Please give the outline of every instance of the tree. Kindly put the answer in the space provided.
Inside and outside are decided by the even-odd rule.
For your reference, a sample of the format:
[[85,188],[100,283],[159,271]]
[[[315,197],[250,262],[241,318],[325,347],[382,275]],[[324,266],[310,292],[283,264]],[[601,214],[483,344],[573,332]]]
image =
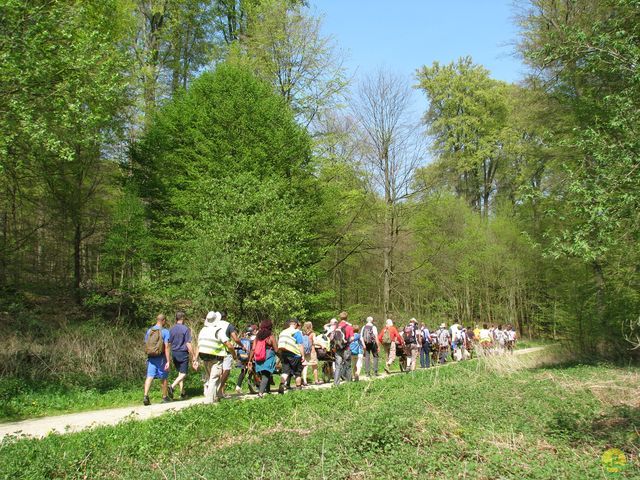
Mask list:
[[318,201],[311,172],[310,141],[306,133],[295,121],[284,100],[274,93],[269,85],[256,78],[247,69],[221,63],[214,71],[201,75],[186,92],[180,94],[160,110],[153,125],[133,152],[135,177],[149,210],[155,253],[152,265],[167,296],[187,295],[206,309],[211,302],[224,303],[235,313],[242,315],[274,314],[290,308],[301,312],[314,287],[316,252],[311,231]]
[[336,106],[336,102],[347,84],[341,60],[331,39],[321,34],[321,19],[306,14],[301,3],[288,0],[263,0],[254,6],[248,22],[246,36],[233,52],[232,58],[241,63],[247,63],[259,77],[272,84],[276,90],[290,105],[303,125],[308,126],[322,113]]
[[[58,231],[65,245],[71,244],[73,263],[73,285],[77,293],[83,279],[83,246],[96,230],[101,221],[108,178],[113,171],[113,165],[104,159],[104,147],[119,136],[123,122],[122,113],[128,102],[126,72],[129,60],[121,46],[126,24],[125,10],[121,2],[112,0],[97,4],[59,1],[46,3],[10,1],[4,5],[0,40],[4,51],[0,89],[3,107],[0,122],[3,183],[11,193],[10,210],[13,227],[5,221],[4,246],[30,243],[45,226]],[[36,205],[35,211],[40,219],[27,228],[31,232],[19,240],[15,235],[19,230],[17,209],[27,208],[27,202]],[[25,182],[34,182],[25,191]],[[21,196],[27,191],[36,197]]]
[[383,227],[384,237],[382,243],[383,263],[383,308],[385,316],[391,311],[391,295],[395,270],[394,253],[401,232],[406,200],[413,194],[412,187],[413,176],[416,169],[424,159],[419,138],[414,134],[416,130],[410,121],[409,114],[411,91],[406,81],[382,70],[364,79],[360,85],[353,106],[353,112],[363,133],[363,155],[371,172],[375,191],[380,192],[384,200]]
[[443,67],[437,61],[430,67],[423,67],[418,73],[419,86],[429,98],[429,108],[424,118],[433,141],[433,151],[438,155],[439,169],[448,177],[457,193],[464,196],[470,205],[486,217],[489,213],[491,197],[495,192],[496,173],[502,156],[504,144],[501,136],[506,120],[506,85],[491,79],[486,69],[473,63],[470,57],[466,57]]
[[559,172],[565,179],[559,192],[564,202],[549,213],[560,218],[560,225],[546,234],[554,240],[548,252],[556,258],[566,255],[580,259],[592,268],[595,317],[602,327],[622,324],[640,310],[640,299],[631,285],[638,285],[637,263],[640,253],[637,247],[640,236],[640,178],[638,174],[640,145],[637,127],[640,121],[637,105],[640,100],[640,83],[637,73],[640,50],[638,43],[640,11],[637,2],[630,0],[587,1],[581,2],[534,0],[520,18],[523,35],[520,47],[526,59],[536,71],[551,99],[567,112],[565,120],[572,130],[557,132],[552,140],[567,151]]

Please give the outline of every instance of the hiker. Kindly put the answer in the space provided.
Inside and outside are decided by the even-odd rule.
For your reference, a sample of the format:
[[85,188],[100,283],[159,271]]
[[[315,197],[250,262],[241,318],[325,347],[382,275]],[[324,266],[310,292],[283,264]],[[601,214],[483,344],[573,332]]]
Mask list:
[[282,373],[280,378],[279,393],[283,395],[285,386],[289,377],[294,377],[297,389],[302,389],[302,360],[304,356],[303,336],[299,329],[299,322],[297,318],[292,318],[287,321],[288,327],[279,334],[278,341],[278,350],[280,354],[282,369]]
[[512,354],[515,346],[516,340],[516,332],[511,324],[507,326],[506,335],[507,335],[506,348],[509,353]]
[[354,326],[353,328],[354,334],[353,338],[349,345],[351,355],[352,369],[353,377],[355,381],[359,381],[360,373],[361,372],[364,354],[364,342],[359,332],[360,332],[359,326]]
[[165,327],[166,320],[165,315],[159,314],[156,318],[156,324],[147,330],[145,337],[145,352],[147,355],[147,370],[144,389],[143,405],[150,405],[149,391],[154,378],[160,379],[162,387],[162,403],[166,403],[170,402],[168,395],[168,384],[167,379],[170,366],[170,346],[169,341],[170,333]]
[[479,353],[482,355],[486,355],[490,354],[491,347],[492,343],[491,333],[489,329],[487,324],[485,323],[479,333]]
[[472,359],[474,348],[475,350],[475,346],[477,339],[477,335],[476,337],[475,329],[470,328],[472,327],[467,327],[465,332],[466,334],[466,349],[468,353],[468,357]]
[[[348,347],[353,340],[354,336],[354,329],[351,323],[348,322],[348,314],[345,310],[339,314],[339,320],[338,327],[343,329]],[[348,357],[342,371],[342,379],[345,381],[352,381],[351,357],[351,353],[350,348],[347,348],[346,354]]]
[[[229,351],[224,358],[222,375],[220,379],[220,385],[219,398],[231,398],[225,394],[226,383],[229,377],[235,358]],[[227,324],[226,337],[233,341],[241,350],[243,346],[236,327],[227,321],[227,312],[224,310],[220,312],[221,317],[221,321]],[[235,347],[234,352],[235,354]]]
[[429,330],[423,322],[420,327],[420,364],[421,368],[429,368],[430,366],[431,338],[431,335]]
[[502,329],[502,325],[500,323],[494,332],[494,337],[496,341],[497,354],[502,354],[505,352],[505,348],[507,340],[507,332]]
[[418,340],[414,323],[415,319],[412,319],[409,324],[404,328],[402,338],[403,338],[405,353],[407,357],[407,372],[411,371],[415,371],[419,350]]
[[241,341],[243,348],[236,347],[237,361],[236,367],[241,369],[237,380],[235,389],[237,394],[242,394],[242,384],[246,375],[247,375],[248,371],[247,363],[254,339],[257,328],[254,324],[246,328],[245,333],[241,339]]
[[451,340],[451,336],[449,331],[446,326],[446,323],[442,323],[439,328],[436,332],[437,342],[438,342],[439,362],[441,364],[445,364],[449,352]]
[[[365,374],[369,377],[372,371],[374,376],[378,376],[378,363],[380,346],[378,342],[378,333],[377,328],[373,323],[373,317],[369,316],[366,320],[366,324],[362,330],[361,335],[364,346]],[[371,370],[371,357],[373,357],[373,370]]]
[[210,404],[218,401],[220,397],[220,382],[222,381],[223,369],[223,364],[227,355],[232,355],[232,360],[236,358],[235,348],[227,335],[229,327],[228,322],[222,320],[222,316],[220,312],[209,311],[204,322],[204,326],[200,331],[198,337],[198,344],[194,352],[193,369],[198,370],[201,361],[204,366],[204,389],[205,403]]
[[189,362],[189,357],[193,357],[192,338],[191,329],[184,325],[185,317],[185,312],[179,311],[175,314],[176,323],[170,330],[169,342],[171,347],[171,352],[174,365],[178,373],[177,377],[174,381],[168,388],[168,395],[172,400],[174,397],[174,390],[178,385],[180,388],[180,400],[186,399],[186,393],[184,389],[184,380],[188,374]]
[[[338,386],[340,382],[340,379],[344,378],[347,382],[351,380],[351,352],[345,331],[345,326],[341,327],[339,323],[333,323],[335,319],[332,319],[331,326],[331,330],[329,337],[331,344],[331,349],[334,354],[334,385]],[[346,323],[346,320],[342,324]]]
[[260,323],[251,352],[250,353],[248,363],[248,368],[261,376],[258,397],[262,399],[265,393],[270,393],[270,386],[272,382],[272,376],[275,370],[277,357],[276,352],[278,348],[276,340],[272,332],[273,325],[271,320],[265,319]]
[[303,386],[307,386],[307,378],[308,368],[311,367],[312,369],[315,385],[319,385],[321,383],[318,379],[318,359],[315,346],[316,342],[315,334],[313,331],[313,323],[308,321],[304,323],[302,331],[303,337],[304,358],[302,374],[302,378]]
[[395,359],[397,345],[403,346],[403,339],[399,334],[391,319],[387,319],[385,326],[379,334],[378,337],[378,341],[384,346],[386,357],[386,361],[384,370],[388,375],[390,372],[390,367]]
[[462,340],[461,337],[461,326],[455,321],[450,328],[451,342],[452,356],[460,348],[460,344]]

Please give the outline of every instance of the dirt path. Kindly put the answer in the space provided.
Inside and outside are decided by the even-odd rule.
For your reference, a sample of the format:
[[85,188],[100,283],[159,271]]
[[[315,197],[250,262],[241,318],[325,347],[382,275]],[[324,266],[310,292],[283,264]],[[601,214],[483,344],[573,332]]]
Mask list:
[[[166,404],[153,404],[149,406],[134,406],[100,410],[53,416],[0,424],[0,440],[7,436],[30,437],[41,438],[51,433],[69,433],[79,431],[96,426],[113,425],[127,419],[144,420],[159,416],[169,411],[175,411],[205,402],[203,397],[197,397],[183,401],[177,401]],[[531,353],[545,349],[547,347],[534,347],[515,351],[516,355]],[[259,397],[255,395],[242,394],[232,396],[237,400],[253,400]],[[320,389],[331,388],[331,383],[317,386],[310,386],[306,389]],[[376,379],[382,379],[388,376],[383,374]]]

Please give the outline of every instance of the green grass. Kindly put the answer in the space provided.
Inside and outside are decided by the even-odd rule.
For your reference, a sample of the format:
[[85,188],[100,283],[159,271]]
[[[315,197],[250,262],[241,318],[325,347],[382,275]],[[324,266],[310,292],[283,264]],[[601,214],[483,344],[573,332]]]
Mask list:
[[[538,369],[514,359],[507,361],[469,362],[376,381],[346,384],[337,389],[299,392],[252,401],[229,401],[213,406],[200,405],[144,422],[131,421],[70,435],[51,435],[42,440],[8,440],[0,444],[0,478],[173,478],[357,479],[460,478],[638,478],[640,415],[636,396],[640,385],[640,368],[573,364]],[[623,473],[607,474],[600,459],[604,451],[613,447],[623,450],[629,463]]]
[[[107,378],[95,381],[89,378],[81,377],[50,381],[38,382],[15,378],[0,378],[0,423],[39,417],[99,409],[139,405],[142,401],[144,377],[136,381]],[[185,385],[189,397],[202,396],[203,390],[200,372],[191,371],[187,378]],[[226,388],[227,393],[235,393],[235,387],[240,370],[233,367]],[[150,394],[151,403],[157,403],[161,401],[160,381],[154,380]],[[249,393],[246,380],[243,383],[243,393]],[[308,382],[314,382],[311,370],[308,375]],[[176,378],[176,371],[171,371],[170,381]],[[400,371],[396,361],[392,371]],[[275,375],[276,384],[279,384],[279,376]],[[319,372],[320,380],[323,375]]]

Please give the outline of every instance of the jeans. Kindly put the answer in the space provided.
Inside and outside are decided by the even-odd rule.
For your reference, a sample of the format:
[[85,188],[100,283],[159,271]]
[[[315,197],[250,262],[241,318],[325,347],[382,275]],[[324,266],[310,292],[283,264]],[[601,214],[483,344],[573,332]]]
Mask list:
[[371,372],[370,365],[370,360],[372,355],[373,359],[373,374],[376,375],[378,374],[378,370],[379,350],[377,343],[373,343],[369,344],[365,344],[366,348],[364,353],[365,365],[365,373],[368,377]]
[[429,343],[424,343],[421,348],[420,351],[420,364],[422,368],[429,368],[430,366],[430,354],[431,344]]
[[244,379],[247,373],[247,368],[245,367],[243,368],[242,368],[238,377],[237,383],[237,387],[241,387]]
[[335,386],[339,385],[341,377],[346,381],[351,381],[351,353],[348,348],[343,351],[335,353],[334,383]]
[[266,371],[262,371],[260,372],[261,376],[261,380],[259,388],[259,394],[262,395],[266,392],[268,393],[270,392],[271,372]]

